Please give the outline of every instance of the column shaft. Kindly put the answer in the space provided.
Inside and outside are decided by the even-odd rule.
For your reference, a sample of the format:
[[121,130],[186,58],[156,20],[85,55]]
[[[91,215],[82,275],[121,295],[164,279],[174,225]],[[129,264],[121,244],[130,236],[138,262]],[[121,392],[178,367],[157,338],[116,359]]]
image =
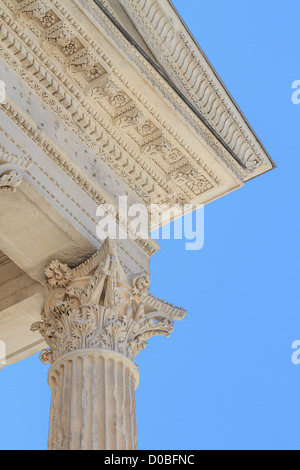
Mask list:
[[67,354],[52,365],[49,371],[49,382],[52,392],[49,437],[49,450],[137,450],[137,439],[135,395],[138,379],[138,370],[132,361],[114,352],[94,350],[79,350],[74,353]]

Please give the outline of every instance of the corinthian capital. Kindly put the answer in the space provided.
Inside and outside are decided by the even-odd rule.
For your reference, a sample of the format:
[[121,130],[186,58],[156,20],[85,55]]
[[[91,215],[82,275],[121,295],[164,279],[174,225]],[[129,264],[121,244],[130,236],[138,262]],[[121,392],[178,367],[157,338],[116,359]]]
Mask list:
[[73,351],[87,349],[98,349],[112,351],[119,353],[133,361],[139,352],[145,348],[148,339],[156,335],[162,335],[169,336],[174,327],[174,320],[181,320],[187,313],[149,295],[150,279],[145,273],[134,276],[129,276],[122,267],[118,254],[117,246],[114,242],[106,241],[101,250],[85,263],[76,268],[72,269],[56,260],[52,262],[46,270],[47,284],[47,299],[41,322],[35,323],[32,327],[33,331],[39,331],[46,341],[50,348],[44,351],[41,356],[41,361],[53,363],[64,355]]

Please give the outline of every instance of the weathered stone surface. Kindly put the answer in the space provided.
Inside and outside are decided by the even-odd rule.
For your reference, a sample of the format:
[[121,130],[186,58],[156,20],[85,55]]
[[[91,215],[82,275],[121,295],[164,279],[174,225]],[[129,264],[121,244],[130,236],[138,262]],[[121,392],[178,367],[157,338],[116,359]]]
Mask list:
[[47,283],[45,307],[41,321],[32,324],[32,331],[39,331],[49,348],[44,350],[41,355],[41,361],[52,364],[49,373],[49,383],[52,389],[52,399],[50,425],[49,448],[57,450],[92,450],[119,449],[128,450],[137,448],[136,420],[134,391],[138,383],[138,369],[134,364],[135,356],[148,345],[147,340],[156,335],[170,335],[174,327],[174,321],[185,318],[186,312],[154,298],[149,295],[150,280],[144,272],[134,276],[128,275],[121,264],[117,242],[106,241],[99,252],[86,262],[73,270],[55,259],[46,270]]
[[243,186],[245,182],[274,168],[274,164],[177,13],[169,0],[63,0],[2,0],[0,7],[0,80],[5,83],[0,108],[0,263],[0,340],[7,344],[7,365],[43,349],[42,360],[51,363],[49,382],[52,392],[49,444],[50,449],[137,449],[134,396],[138,373],[133,360],[154,334],[171,334],[175,321],[184,318],[186,312],[149,295],[150,258],[160,249],[156,241],[139,236],[110,244],[97,237],[97,209],[101,205],[109,216],[115,211],[118,228],[122,228],[124,213],[118,204],[120,196],[128,198],[128,204],[141,203],[150,214],[152,205],[205,205]]

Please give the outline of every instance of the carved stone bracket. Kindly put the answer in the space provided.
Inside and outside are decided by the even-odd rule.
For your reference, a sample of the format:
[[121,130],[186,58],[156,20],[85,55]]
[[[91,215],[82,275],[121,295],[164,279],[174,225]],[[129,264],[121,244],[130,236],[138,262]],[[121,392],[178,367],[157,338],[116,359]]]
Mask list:
[[92,86],[88,87],[87,91],[88,91],[90,97],[100,104],[103,102],[103,98],[107,98],[108,102],[113,106],[118,107],[123,106],[129,102],[129,99],[125,93],[121,89],[117,83],[116,84],[110,74],[106,73],[99,79],[93,82]]
[[210,189],[214,186],[207,180],[204,175],[200,175],[191,165],[187,164],[171,175],[171,179],[180,187],[185,187],[187,191],[191,190],[193,194],[197,196]]
[[96,55],[91,52],[88,48],[84,48],[78,52],[74,53],[66,63],[66,68],[74,74],[81,72],[84,74],[86,81],[90,82],[98,79],[102,76],[106,74],[105,70],[100,64]]
[[145,117],[135,108],[133,108],[128,111],[122,115],[118,117],[115,121],[115,124],[120,128],[124,130],[125,129],[136,126],[137,128],[141,128],[145,125],[146,121]]
[[162,335],[169,336],[174,327],[174,320],[181,320],[187,313],[182,309],[178,309],[161,301],[155,302],[153,297],[149,295],[150,280],[146,274],[128,276],[120,263],[116,243],[107,240],[100,251],[84,264],[73,270],[58,261],[53,261],[46,270],[47,284],[47,299],[41,322],[35,323],[32,327],[32,331],[39,331],[51,349],[43,351],[40,359],[45,363],[53,363],[68,353],[84,349],[95,349],[113,351],[122,355],[133,361],[139,352],[146,347],[148,339],[156,335]]
[[74,34],[73,30],[64,23],[60,21],[52,26],[46,30],[44,37],[47,42],[55,46],[59,47],[61,51],[66,57],[71,56],[77,52],[79,48],[79,41],[74,39]]
[[144,152],[148,154],[167,174],[171,173],[175,169],[184,165],[187,161],[187,159],[178,148],[175,148],[168,140],[162,137],[144,148]]
[[[25,0],[18,4],[17,14],[26,16],[38,22],[43,23],[46,18],[46,16],[51,7],[48,0]],[[47,25],[49,23],[46,21]]]

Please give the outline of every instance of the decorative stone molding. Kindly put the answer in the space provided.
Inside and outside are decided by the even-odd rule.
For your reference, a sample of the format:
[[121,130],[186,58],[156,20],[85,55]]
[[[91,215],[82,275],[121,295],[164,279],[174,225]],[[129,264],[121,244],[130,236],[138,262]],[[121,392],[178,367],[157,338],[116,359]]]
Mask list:
[[89,87],[94,88],[96,83],[95,80],[97,80],[101,77],[107,75],[106,71],[99,62],[97,55],[87,48],[84,48],[73,54],[70,59],[69,58],[66,63],[66,67],[75,77],[80,73],[82,74],[83,78],[82,82],[77,80],[77,82],[82,89],[88,90]]
[[164,137],[160,137],[158,140],[145,147],[144,151],[149,154],[149,155],[158,166],[163,169],[165,173],[169,175],[171,173],[175,170],[181,167],[188,162],[187,158],[179,149],[175,147]]
[[122,89],[117,85],[109,74],[105,73],[98,82],[94,82],[93,87],[89,86],[89,94],[91,98],[101,105],[103,104],[103,97],[107,99],[107,104],[111,105],[112,108],[117,109],[123,107],[129,103],[130,99]]
[[19,4],[16,10],[16,15],[22,15],[30,17],[31,19],[43,24],[46,26],[50,24],[53,25],[52,19],[50,22],[50,15],[46,13],[50,10],[50,3],[46,0],[26,0],[19,2]]
[[143,274],[133,279],[133,284],[132,293],[134,296],[138,296],[142,301],[148,295],[148,291],[150,287],[150,280],[148,276]]
[[[243,185],[246,180],[272,168],[271,162],[252,134],[221,86],[220,90],[211,76],[212,70],[203,60],[185,28],[180,28],[167,0],[104,2],[111,12],[123,5],[142,37],[149,45],[146,53],[101,4],[92,0],[4,0],[0,4],[0,59],[8,93],[1,109],[3,142],[23,157],[13,156],[0,148],[0,160],[9,163],[9,167],[0,167],[0,188],[16,190],[21,182],[20,168],[26,177],[25,195],[33,199],[36,190],[50,205],[54,223],[58,214],[71,223],[64,229],[70,238],[73,226],[97,248],[100,244],[95,231],[97,206],[106,206],[107,215],[114,214],[120,194],[128,196],[129,203],[144,203],[151,212],[151,203],[167,204],[166,212],[175,204],[205,204]],[[40,321],[32,325],[32,331],[40,333],[48,346],[41,354],[42,363],[50,363],[49,382],[52,392],[49,441],[49,449],[71,449],[137,449],[137,440],[134,392],[138,383],[138,369],[133,361],[154,335],[170,336],[176,321],[182,320],[187,312],[149,294],[150,284],[149,259],[159,248],[152,239],[122,240],[121,246],[107,240],[98,253],[76,268],[55,258],[45,270],[46,300]],[[123,229],[125,209],[116,212],[116,223]],[[65,249],[66,259],[72,259],[73,253]]]
[[[96,203],[103,206],[106,204],[113,205],[112,201],[108,202],[107,197],[100,188],[97,188],[93,185],[71,165],[66,155],[59,153],[50,139],[33,127],[32,121],[28,120],[24,114],[20,114],[20,111],[15,111],[11,104],[7,104],[3,109],[12,120],[48,155],[59,167],[63,169],[66,174]],[[30,169],[32,164],[37,164],[20,144],[16,142],[13,136],[7,134],[4,129],[0,126],[0,131],[27,157],[27,161],[15,155],[10,154],[2,147],[0,147],[0,158],[15,165],[25,171],[31,176]],[[136,238],[136,243],[150,256],[157,252],[159,248],[157,243],[153,240],[149,239],[145,240]],[[60,201],[52,194],[51,196],[62,208],[70,213],[70,210],[64,207]],[[81,221],[76,219],[76,217],[71,213],[72,216],[79,225],[83,225]],[[66,190],[55,182],[56,186],[59,190],[65,191]],[[42,170],[46,177],[51,178],[43,167]],[[99,221],[93,218],[92,221],[95,227]],[[127,256],[131,257],[124,247],[121,247]],[[76,205],[84,211],[80,204],[76,199]],[[90,232],[90,236],[94,238],[94,233]],[[88,231],[87,227],[83,226],[84,230]],[[40,182],[35,180],[38,184]]]
[[[168,15],[157,0],[151,0],[147,2],[127,0],[122,0],[122,4],[138,29],[149,43],[149,47],[162,58],[162,65],[166,67],[174,81],[192,101],[195,107],[200,109],[209,126],[217,131],[227,145],[243,163],[242,168],[230,157],[222,155],[223,159],[233,172],[241,175],[242,179],[249,179],[254,172],[258,172],[260,167],[265,167],[269,162],[264,150],[258,143],[256,138],[251,134],[251,130],[226,93],[224,94],[220,84],[210,69],[206,60],[192,43],[191,39],[175,24],[178,19],[174,13]],[[128,78],[123,76],[106,57],[101,49],[73,18],[60,2],[53,0],[44,0],[40,2],[28,0],[4,2],[9,6],[14,4],[15,16],[21,13],[20,18],[31,29],[32,17],[42,28],[42,33],[37,32],[38,36],[61,51],[57,53],[50,48],[54,56],[74,76],[74,68],[68,64],[68,56],[74,57],[78,54],[96,55],[96,59],[106,73],[115,69],[119,80],[123,82],[123,88],[117,96],[112,98],[112,107],[123,107],[128,95],[124,88],[126,86],[137,98],[139,94],[132,85],[128,86]],[[87,7],[94,15],[101,17],[103,28],[107,29],[109,20],[92,0],[86,0]],[[210,130],[202,126],[202,133],[208,143],[218,147],[218,152],[224,152],[225,148],[211,136]],[[91,61],[89,65],[91,72],[85,74],[86,81],[90,83],[97,79],[101,70]],[[124,50],[128,54],[128,48],[122,39],[122,35],[115,28],[114,34],[120,40]],[[86,130],[89,125],[89,120],[82,119]],[[148,102],[143,97],[143,105],[151,109]],[[193,157],[200,161],[197,151],[193,151]],[[145,64],[148,75],[150,70],[149,64]],[[161,79],[159,88],[166,85]],[[81,0],[74,0],[79,5],[83,4]],[[73,77],[80,86],[81,80]],[[94,132],[94,126],[91,126],[91,132]]]
[[[7,62],[16,69],[19,60],[18,72],[33,90],[56,112],[73,131],[93,149],[99,149],[98,154],[103,161],[148,204],[165,202],[171,206],[178,203],[185,204],[218,188],[222,182],[217,172],[213,169],[171,129],[167,127],[160,117],[158,126],[158,114],[148,102],[119,71],[101,49],[76,22],[72,21],[64,8],[58,8],[57,2],[51,2],[51,9],[48,13],[55,19],[55,24],[42,24],[40,36],[46,46],[42,54],[37,44],[26,36],[26,30],[19,28],[16,23],[8,23],[13,32],[4,40],[9,41],[13,33],[13,48],[3,50]],[[67,31],[79,41],[77,51],[70,56],[59,52],[61,47],[46,34],[60,24]],[[145,150],[145,137],[149,148],[156,145],[157,133],[164,136],[175,151],[169,153],[162,152],[155,157]],[[97,94],[97,84],[103,77],[110,78],[117,88],[117,93]],[[187,164],[191,165],[192,173],[199,181],[192,180],[181,185],[183,175],[180,169]],[[81,185],[84,190],[93,195],[93,200],[99,199],[99,191],[95,188],[80,175]],[[90,105],[92,101],[111,113],[111,128],[103,119],[98,106],[97,111]],[[155,251],[150,242],[140,240],[139,244],[146,252]],[[63,60],[61,64],[64,68],[64,72],[53,63],[52,58],[56,58],[55,49]],[[11,53],[16,46],[16,51],[27,50],[27,57],[21,61],[22,54],[18,52],[14,57]],[[128,144],[128,135],[138,146],[138,150],[134,152]],[[245,180],[245,171],[236,165],[234,171],[238,168],[239,178]],[[119,119],[122,137],[116,137],[116,123]],[[128,125],[127,115],[130,115],[132,109],[137,109],[139,114],[131,114],[132,124]],[[82,97],[74,85],[74,79],[82,92]],[[31,59],[32,51],[40,60]],[[64,163],[62,168],[67,170],[69,166]],[[109,151],[103,150],[102,141]],[[92,231],[88,230],[89,236],[94,237]],[[33,137],[36,141],[37,133],[33,132]],[[17,38],[22,44],[19,49]],[[82,226],[82,220],[75,221]],[[71,177],[75,178],[73,168]],[[28,68],[23,66],[28,62]],[[42,68],[47,68],[47,74]]]
[[186,194],[190,190],[194,195],[198,196],[204,192],[212,188],[211,184],[203,175],[199,175],[195,169],[191,165],[187,164],[175,172],[171,176],[172,180],[176,182],[177,185],[185,190]]
[[[29,154],[27,159],[11,153],[6,150],[3,145],[0,145],[0,162],[3,161],[3,165],[4,165],[5,162],[7,170],[13,169],[18,170],[25,170],[25,171],[29,170],[32,164],[32,162]],[[6,134],[5,133],[2,127],[0,125],[0,132],[2,132],[4,136]],[[2,166],[2,171],[4,171],[5,166]]]
[[257,140],[252,131],[245,121],[240,112],[230,100],[227,90],[221,90],[222,86],[204,55],[178,21],[177,15],[165,8],[160,0],[121,0],[122,5],[155,56],[160,58],[161,62],[176,84],[192,101],[211,125],[216,128],[224,140],[245,165],[249,173],[253,173],[256,169],[267,164],[263,149],[257,144]]
[[[107,104],[111,106],[112,120],[115,117],[114,112],[122,108],[127,104],[132,106],[131,100],[125,90],[119,87],[118,93],[114,92],[112,95],[108,96],[108,100],[103,100],[103,89],[97,85],[98,75],[103,72],[100,79],[112,70],[108,68],[106,64],[111,63],[108,58],[104,58],[104,52],[100,54],[90,47],[81,37],[77,37],[78,43],[78,51],[73,54],[70,59],[65,55],[61,53],[59,57],[55,54],[55,58],[62,58],[61,63],[65,65],[66,69],[72,76],[76,75],[75,80],[83,90],[83,83],[78,77],[78,71],[83,77],[89,89],[89,95],[107,110]],[[155,194],[159,185],[169,194],[174,193],[174,203],[178,199],[176,195],[177,188],[172,189],[167,186],[170,184],[163,180],[153,166],[149,166],[147,156],[141,159],[141,153],[136,154],[131,152],[130,159],[133,158],[134,164],[129,166],[130,176],[125,179],[133,186],[135,191],[138,190],[145,202],[149,203],[152,196],[166,197],[166,193],[161,195]],[[65,103],[68,108],[72,113],[72,120],[66,119],[66,123],[72,125],[75,132],[74,123],[76,116],[78,116],[77,123],[81,126],[85,133],[89,132],[94,136],[85,142],[89,141],[94,147],[101,138],[95,134],[95,129],[99,129],[99,117],[97,113],[97,124],[91,123],[96,117],[96,112],[92,112],[92,121],[90,116],[85,116],[82,110],[74,112],[74,101],[72,97],[67,98],[65,90],[62,97],[59,96],[63,89],[59,84],[57,85],[52,82],[51,87],[47,86],[47,92],[53,87],[55,94],[55,98],[59,98],[60,105]],[[60,19],[52,26],[46,29],[43,35],[45,41],[58,49],[63,47],[60,41],[66,37],[71,41],[72,36],[78,36],[78,28],[76,29],[64,20],[60,12],[54,6],[52,1],[52,7],[51,11],[55,11],[55,16]],[[151,136],[158,128],[145,116],[146,120],[144,124],[137,126],[137,132],[143,137]],[[145,184],[142,180],[140,188],[138,185],[142,175],[146,171],[148,174],[149,184],[146,179],[147,186],[151,188],[155,188],[154,193],[149,197],[144,190]],[[120,168],[120,176],[124,179],[129,161],[127,157],[125,160],[122,152],[117,158],[118,163],[124,160],[123,169]],[[116,163],[108,158],[106,162],[116,170]],[[135,143],[139,143],[134,134],[132,137],[130,125],[128,131]],[[41,76],[43,83],[50,76],[43,73]],[[31,73],[36,65],[35,61],[30,61]],[[214,180],[211,182],[213,187],[219,180],[214,174]],[[61,76],[61,72],[56,72],[54,80]],[[127,155],[129,150],[127,142],[125,145]],[[205,168],[211,178],[212,171]],[[38,77],[40,72],[36,72],[34,78]],[[98,59],[99,68],[95,69]],[[50,96],[48,102],[54,102]],[[46,99],[44,90],[41,94]],[[138,171],[138,167],[142,168],[142,172]],[[92,72],[89,77],[89,67]],[[196,153],[194,153],[192,158],[196,158]],[[200,161],[197,157],[197,167]],[[82,100],[86,107],[86,100]],[[120,77],[118,72],[118,81],[120,81]],[[145,145],[142,140],[140,145]],[[66,78],[62,83],[66,84]],[[105,131],[109,130],[105,125]],[[113,143],[110,147],[115,148]],[[30,46],[30,41],[26,43]],[[58,109],[57,104],[54,109]],[[122,143],[119,139],[118,144]],[[46,63],[49,64],[49,58]],[[30,85],[33,82],[29,80]],[[133,168],[134,174],[132,172],[131,168]],[[35,92],[37,88],[35,84]],[[66,112],[62,109],[62,113]],[[96,142],[92,142],[96,138]]]
[[23,180],[23,177],[21,173],[15,169],[13,169],[7,164],[4,164],[0,165],[0,192],[11,189],[14,193],[21,184]]
[[72,279],[72,272],[68,266],[59,262],[58,260],[54,260],[45,271],[45,274],[49,283],[51,287],[55,288],[64,287],[68,286],[68,285]]
[[138,129],[142,129],[145,125],[146,121],[145,117],[135,108],[132,108],[116,118],[115,122],[118,127],[125,130],[131,127],[137,127]]
[[[203,159],[164,118],[113,61],[101,47],[101,42],[95,41],[88,30],[84,28],[60,2],[49,0],[41,2],[25,0],[6,0],[0,10],[0,54],[9,66],[26,84],[65,124],[83,142],[147,205],[164,202],[170,205],[198,202],[197,198],[210,198],[209,194],[218,195],[223,183],[218,170]],[[107,202],[100,189],[83,172],[79,172],[51,141],[36,128],[32,120],[8,99],[8,103],[2,107],[4,111],[75,183],[99,205]],[[142,65],[146,76],[165,98],[168,91],[179,114],[187,118],[187,110],[181,107],[180,98],[173,95],[164,80],[157,80],[150,64],[146,63],[126,42],[120,33],[115,30],[109,36],[120,41],[120,51],[138,66]],[[249,177],[248,170],[256,171],[258,159],[249,146],[244,170],[234,161],[228,165],[240,184]],[[88,7],[100,18],[104,34],[112,27],[111,22],[92,1],[87,0]],[[77,44],[77,50],[72,55],[62,52],[62,41],[66,37]],[[157,249],[149,241],[137,240],[138,245],[150,256]],[[95,234],[75,216],[74,220],[95,240]],[[167,141],[171,151],[158,147],[159,139]],[[191,170],[192,180],[187,182],[186,168]],[[84,213],[85,209],[76,199],[75,203]],[[51,193],[52,198],[61,206],[61,202]],[[57,65],[57,57],[62,58]],[[194,114],[190,110],[189,119]],[[194,115],[193,126],[197,122]],[[223,159],[218,150],[217,156]],[[92,223],[98,224],[94,217]],[[59,190],[66,191],[61,185]],[[36,184],[43,184],[35,179]],[[33,31],[32,24],[37,26]]]
[[139,352],[146,347],[148,339],[156,335],[162,335],[169,336],[174,327],[174,320],[182,319],[185,315],[184,309],[166,308],[167,304],[160,302],[156,303],[153,310],[153,300],[148,294],[150,283],[149,277],[144,274],[129,276],[121,266],[115,242],[106,241],[100,251],[87,262],[73,270],[55,260],[46,270],[46,275],[48,282],[48,290],[46,306],[42,316],[42,321],[33,325],[31,330],[40,332],[51,349],[44,351],[41,357],[42,361],[53,363],[66,354],[83,349],[93,349],[113,351],[122,355],[133,361]]

